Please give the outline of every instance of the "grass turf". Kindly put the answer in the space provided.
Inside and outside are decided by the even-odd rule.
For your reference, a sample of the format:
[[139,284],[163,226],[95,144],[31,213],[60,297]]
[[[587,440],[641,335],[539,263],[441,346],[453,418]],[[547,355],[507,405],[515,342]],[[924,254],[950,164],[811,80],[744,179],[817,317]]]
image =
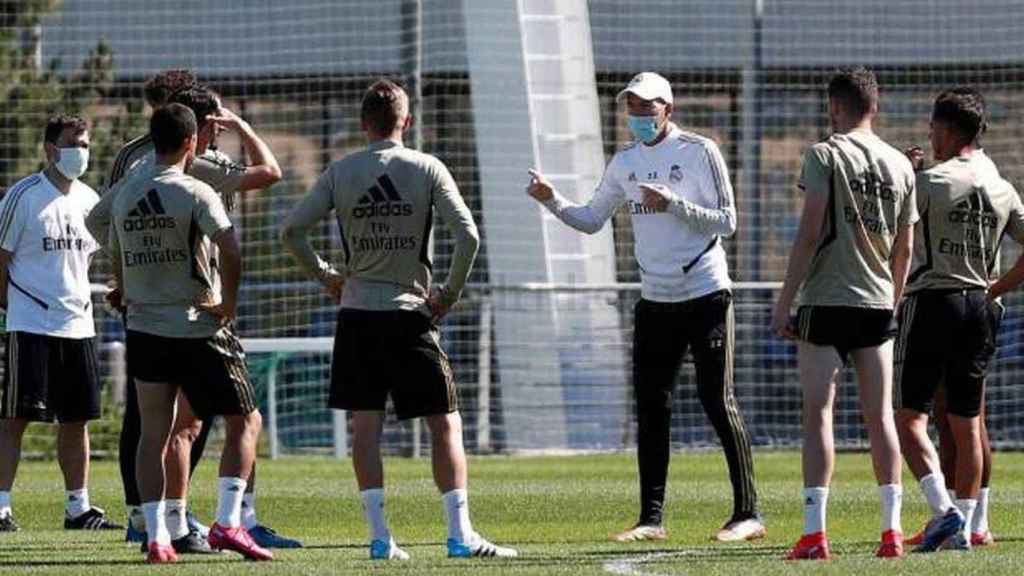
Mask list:
[[[185,557],[181,563],[158,570],[183,574],[516,574],[633,574],[637,575],[730,574],[1019,574],[1024,564],[1024,541],[1020,530],[1024,489],[1024,454],[997,454],[992,523],[997,545],[967,553],[945,552],[884,561],[872,557],[879,536],[877,495],[867,454],[845,454],[839,456],[829,511],[829,531],[836,559],[829,563],[783,562],[780,558],[799,535],[801,519],[799,455],[793,452],[766,452],[755,456],[761,501],[769,530],[768,538],[755,544],[713,545],[708,538],[731,513],[731,492],[721,454],[674,454],[665,522],[671,536],[667,542],[623,544],[610,542],[607,536],[634,521],[638,497],[633,454],[567,457],[477,458],[470,461],[471,507],[475,527],[493,541],[520,548],[521,558],[509,560],[450,560],[445,557],[443,512],[431,480],[428,462],[392,458],[385,462],[388,486],[387,512],[394,535],[414,559],[409,563],[375,563],[367,560],[366,533],[349,462],[316,457],[259,461],[259,519],[284,534],[305,540],[306,549],[278,551],[275,562],[254,565],[231,553],[216,557]],[[25,462],[21,466],[12,499],[21,532],[0,534],[0,573],[18,572],[103,575],[150,573],[136,547],[122,543],[123,533],[64,532],[61,528],[62,482],[55,462]],[[91,500],[122,520],[119,478],[115,462],[94,462],[91,478]],[[209,520],[215,504],[215,463],[202,464],[193,487],[194,506],[200,517]],[[914,532],[926,520],[926,506],[907,472],[903,522],[905,532]]]

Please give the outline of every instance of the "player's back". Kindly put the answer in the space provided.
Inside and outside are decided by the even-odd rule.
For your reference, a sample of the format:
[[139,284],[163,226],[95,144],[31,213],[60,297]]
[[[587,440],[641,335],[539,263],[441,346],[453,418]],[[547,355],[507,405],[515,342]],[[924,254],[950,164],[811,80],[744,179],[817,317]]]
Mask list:
[[893,245],[900,226],[912,225],[917,219],[914,201],[915,180],[912,166],[904,155],[872,133],[856,131],[843,134],[835,134],[825,141],[814,145],[805,157],[801,186],[828,193],[828,206],[822,233],[803,292],[802,303],[811,305],[889,308],[893,307],[893,281],[890,269]]
[[202,337],[214,334],[219,327],[219,320],[195,308],[194,303],[202,301],[209,302],[219,294],[219,279],[210,249],[210,236],[217,231],[231,227],[221,203],[210,187],[173,167],[153,164],[131,172],[119,189],[112,208],[113,233],[111,240],[121,261],[125,299],[128,309],[128,329],[171,337]]
[[1015,238],[1021,235],[1022,207],[1018,194],[1010,184],[999,176],[990,160],[977,152],[969,156],[958,156],[920,173],[917,178],[918,204],[922,219],[915,238],[914,265],[908,283],[908,293],[924,289],[987,288],[991,279],[999,275],[999,247],[1004,231],[1009,231]]
[[434,196],[451,176],[436,158],[389,141],[383,141],[343,158],[331,166],[320,185],[329,185],[342,236],[349,277],[341,306],[373,310],[388,309],[413,309],[421,306],[431,282],[431,261],[427,246],[433,221]]

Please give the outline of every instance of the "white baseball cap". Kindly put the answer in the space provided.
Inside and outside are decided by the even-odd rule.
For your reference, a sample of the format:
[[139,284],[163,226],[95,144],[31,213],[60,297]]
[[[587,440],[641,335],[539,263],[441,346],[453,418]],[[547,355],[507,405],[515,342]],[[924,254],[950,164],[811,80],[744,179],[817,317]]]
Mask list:
[[641,72],[633,77],[625,88],[618,93],[616,97],[616,101],[621,100],[627,93],[631,93],[644,100],[652,100],[659,99],[669,104],[673,103],[673,98],[671,86],[667,79],[657,73],[651,72]]

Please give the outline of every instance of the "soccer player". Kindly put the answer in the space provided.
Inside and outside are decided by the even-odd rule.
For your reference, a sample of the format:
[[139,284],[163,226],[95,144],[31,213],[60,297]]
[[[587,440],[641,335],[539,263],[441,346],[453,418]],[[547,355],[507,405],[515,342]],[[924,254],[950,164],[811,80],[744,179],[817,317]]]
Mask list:
[[[113,199],[110,237],[113,274],[127,310],[127,361],[134,376],[142,425],[136,461],[137,479],[148,536],[148,563],[176,562],[177,558],[165,520],[166,509],[164,457],[175,420],[176,402],[180,389],[200,418],[224,415],[226,436],[221,460],[217,520],[212,526],[208,537],[211,548],[235,550],[250,560],[272,560],[272,553],[255,543],[241,522],[241,502],[254,459],[261,420],[240,344],[231,323],[235,315],[241,266],[238,242],[219,196],[207,185],[185,174],[196,155],[197,123],[192,109],[178,103],[156,109],[149,122],[156,157],[155,163],[135,169],[119,187]],[[210,255],[212,245],[218,247],[219,259],[215,263]]]
[[670,428],[672,397],[681,363],[688,347],[692,350],[697,372],[697,391],[703,407],[722,444],[733,488],[734,514],[714,536],[719,541],[755,540],[767,532],[758,512],[750,441],[735,398],[733,377],[734,319],[731,284],[721,238],[733,235],[737,224],[731,186],[719,148],[710,139],[682,130],[669,121],[674,107],[671,84],[659,74],[645,72],[636,75],[616,98],[627,102],[629,126],[636,140],[614,156],[590,202],[579,206],[564,199],[539,172],[534,171],[527,192],[567,225],[586,233],[596,233],[620,206],[627,205],[633,221],[636,257],[641,271],[642,295],[636,306],[633,357],[633,387],[636,398],[641,506],[638,524],[614,537],[617,541],[664,540],[663,513],[670,453]]
[[[971,546],[986,546],[994,543],[994,537],[989,527],[990,486],[992,467],[992,451],[986,423],[986,404],[982,403],[979,423],[983,458],[982,467],[981,487],[978,494],[977,505],[971,520]],[[955,498],[956,462],[957,449],[947,416],[945,390],[940,386],[936,391],[932,411],[938,434],[938,451],[941,471],[945,479],[945,485],[951,501]],[[998,176],[998,169],[982,147],[977,147],[971,154],[973,160],[978,164],[979,168]],[[917,146],[906,152],[919,171],[923,166],[924,151]],[[927,526],[916,534],[904,541],[908,544],[918,545],[923,542]]]
[[[303,269],[321,281],[329,294],[341,302],[333,355],[329,406],[351,411],[353,464],[370,533],[370,559],[409,559],[408,554],[397,546],[384,516],[383,470],[380,449],[386,401],[390,395],[399,419],[425,418],[431,436],[433,471],[448,520],[447,554],[451,557],[516,557],[517,551],[492,544],[472,529],[468,508],[467,471],[455,385],[449,360],[440,346],[436,323],[458,302],[479,246],[478,231],[449,171],[437,158],[402,146],[403,134],[412,124],[408,98],[402,87],[383,79],[370,86],[361,103],[361,121],[370,145],[330,165],[307,196],[292,209],[283,226],[281,238]],[[333,211],[338,219],[346,261],[338,271],[314,252],[308,238],[308,230]],[[428,245],[435,211],[454,234],[455,248],[446,284],[432,284],[432,267]]]
[[[917,179],[918,209],[922,217],[914,248],[914,269],[908,281],[907,294],[902,310],[895,369],[897,425],[905,460],[919,482],[933,514],[917,550],[931,553],[941,546],[964,550],[971,549],[972,520],[980,491],[983,463],[981,412],[984,401],[984,378],[995,347],[995,339],[1004,309],[995,299],[1021,282],[1011,274],[997,280],[989,291],[990,281],[999,277],[999,242],[1005,233],[1024,245],[1024,206],[1012,186],[1001,178],[988,159],[977,153],[978,141],[986,126],[983,95],[970,88],[957,88],[940,93],[933,107],[930,135],[934,158],[941,163],[920,173]],[[939,458],[926,430],[936,390],[942,384],[945,395],[945,413],[956,447],[956,506],[947,493]]]
[[[836,374],[851,359],[856,372],[862,414],[868,434],[881,503],[881,544],[875,554],[880,557],[902,556],[900,454],[892,407],[892,342],[896,329],[894,310],[900,300],[909,267],[914,223],[918,220],[913,169],[907,157],[874,134],[872,126],[878,110],[878,86],[873,72],[861,67],[840,71],[828,84],[828,102],[833,134],[805,152],[799,186],[805,193],[803,212],[789,260],[784,284],[773,311],[772,328],[781,337],[797,340],[800,380],[803,393],[803,476],[804,532],[787,559],[827,559],[830,555],[825,523],[828,494],[834,463],[832,416]],[[791,305],[802,284],[801,306],[794,324],[790,317]]]
[[57,453],[66,491],[64,528],[87,530],[122,528],[107,519],[102,509],[91,506],[87,484],[90,456],[87,421],[100,417],[99,377],[94,342],[95,333],[88,268],[97,244],[84,227],[85,216],[98,201],[97,193],[79,179],[88,168],[90,138],[86,120],[76,116],[57,115],[48,120],[43,138],[47,164],[44,170],[20,180],[8,190],[0,205],[0,306],[6,310],[7,356],[0,398],[0,531],[17,531],[11,508],[11,491],[18,465],[23,434],[30,421],[58,422]]
[[[226,207],[230,209],[235,193],[264,188],[277,182],[282,174],[271,149],[246,122],[221,106],[219,98],[210,90],[197,84],[194,76],[186,70],[167,70],[156,75],[145,84],[144,93],[148,105],[155,110],[169,99],[190,106],[200,122],[202,135],[199,150],[200,154],[189,168],[189,174],[208,184],[220,193]],[[208,553],[209,549],[205,542],[206,530],[189,511],[184,522],[179,519],[185,514],[188,481],[201,458],[210,429],[194,416],[183,395],[179,401],[178,422],[170,444],[167,494],[169,523],[175,549],[184,553]],[[129,508],[127,540],[145,542],[145,527],[137,488],[134,484],[135,448],[138,439],[139,419],[134,400],[135,394],[134,381],[129,374],[121,438],[120,462],[126,502]],[[262,546],[280,548],[300,548],[301,542],[278,535],[274,530],[257,522],[255,505],[255,477],[248,479],[247,492],[243,504],[243,521],[253,538]],[[123,147],[112,167],[108,182],[112,189],[135,167],[155,162],[151,137],[147,134],[131,141]],[[225,154],[212,149],[218,133],[226,128],[238,132],[251,163],[248,167],[235,164]],[[102,199],[91,217],[97,228],[96,237],[104,240],[109,222],[109,209],[113,196]],[[115,291],[110,298],[116,306],[119,296]]]

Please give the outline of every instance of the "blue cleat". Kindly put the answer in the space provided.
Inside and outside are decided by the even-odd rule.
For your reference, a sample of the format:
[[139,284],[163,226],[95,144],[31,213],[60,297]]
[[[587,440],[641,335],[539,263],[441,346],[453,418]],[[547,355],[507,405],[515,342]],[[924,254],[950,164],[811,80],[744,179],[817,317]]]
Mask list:
[[135,528],[130,520],[127,523],[125,538],[125,542],[132,543],[147,543],[147,534],[145,530],[139,530]]
[[925,529],[923,539],[921,543],[914,551],[916,553],[929,553],[938,550],[944,542],[961,531],[965,522],[964,518],[956,508],[950,508],[943,516],[935,517],[930,520]]
[[302,548],[303,544],[299,541],[278,535],[273,529],[263,525],[257,525],[247,531],[253,539],[259,546],[266,548],[287,549]]
[[370,545],[370,560],[399,560],[403,561],[411,559],[406,552],[399,548],[392,537],[388,541],[377,539],[373,540]]

